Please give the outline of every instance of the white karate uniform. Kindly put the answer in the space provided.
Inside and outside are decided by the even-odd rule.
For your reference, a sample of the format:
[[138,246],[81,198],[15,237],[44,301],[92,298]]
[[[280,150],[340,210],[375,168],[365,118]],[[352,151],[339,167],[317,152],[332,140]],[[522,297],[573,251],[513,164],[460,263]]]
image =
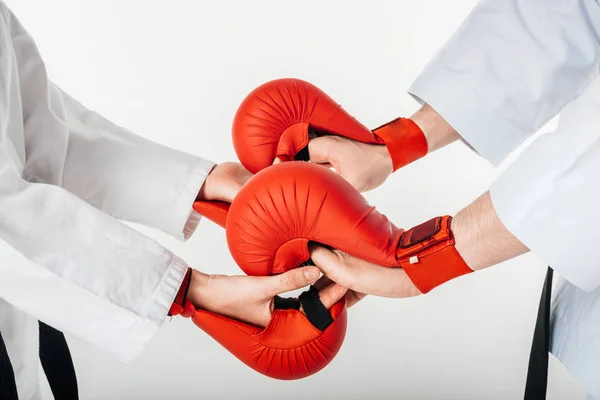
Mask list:
[[473,149],[495,165],[560,112],[558,129],[536,139],[494,183],[490,191],[493,204],[502,222],[512,233],[563,277],[554,296],[553,315],[552,351],[576,377],[593,398],[600,399],[600,224],[600,42],[600,3],[590,0],[487,0],[479,3],[458,30],[418,77],[409,90],[416,98],[431,105],[453,126]]
[[35,399],[40,397],[38,382],[38,319],[68,334],[91,343],[126,361],[135,358],[163,324],[188,266],[180,259],[154,241],[116,219],[121,219],[157,228],[182,239],[188,238],[200,219],[190,208],[213,164],[207,160],[158,145],[113,124],[84,107],[48,80],[46,69],[34,42],[5,4],[0,4],[0,327],[15,374],[20,399]]

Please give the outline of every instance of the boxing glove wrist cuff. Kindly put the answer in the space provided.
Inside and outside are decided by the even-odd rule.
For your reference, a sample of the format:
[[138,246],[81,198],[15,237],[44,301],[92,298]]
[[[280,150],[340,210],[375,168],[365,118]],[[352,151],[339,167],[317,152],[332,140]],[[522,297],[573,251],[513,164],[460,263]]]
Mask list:
[[316,328],[323,331],[331,325],[334,321],[330,313],[321,301],[317,290],[314,286],[310,286],[309,290],[301,293],[298,298],[284,298],[279,296],[275,296],[274,301],[274,309],[294,309],[299,311],[302,310],[311,324]]
[[426,155],[428,150],[427,142],[424,134],[418,125],[410,119],[404,118],[398,118],[374,130],[373,133],[380,138],[385,143],[392,160],[394,171]]
[[443,283],[462,275],[473,272],[465,262],[455,247],[455,241],[451,229],[452,216],[444,216],[435,218],[406,231],[401,235],[397,251],[398,264],[404,269],[411,280],[422,293],[426,293]]
[[171,307],[169,311],[168,315],[171,316],[182,314],[184,310],[186,305],[186,301],[189,302],[187,299],[187,295],[191,281],[192,268],[188,268],[181,285],[178,291]]

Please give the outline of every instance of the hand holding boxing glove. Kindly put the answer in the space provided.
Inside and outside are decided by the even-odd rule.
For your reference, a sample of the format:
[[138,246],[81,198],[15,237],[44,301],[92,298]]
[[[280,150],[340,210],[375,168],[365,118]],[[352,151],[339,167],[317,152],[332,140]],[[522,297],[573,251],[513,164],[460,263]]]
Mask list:
[[[319,281],[326,279],[328,284],[334,281],[349,288],[346,297],[348,308],[360,300],[361,293],[371,294],[388,297],[404,297],[413,296],[421,293],[409,277],[415,268],[427,270],[450,266],[459,273],[462,268],[466,274],[472,270],[480,270],[500,263],[530,250],[514,236],[504,225],[497,214],[491,200],[490,193],[486,192],[454,217],[436,218],[432,221],[442,222],[440,231],[431,235],[437,228],[436,223],[428,222],[406,232],[417,232],[407,236],[399,253],[409,267],[406,271],[395,269],[383,268],[379,265],[338,250],[333,250],[314,244],[310,248],[311,259],[326,274],[327,278],[322,277]],[[442,281],[460,274],[446,274]],[[419,243],[410,244],[410,241],[419,242],[418,237],[425,238]]]
[[[266,83],[250,93],[242,103],[235,116],[233,126],[233,141],[236,152],[243,165],[254,173],[272,164],[276,159],[281,161],[302,160],[330,164],[361,191],[370,189],[381,183],[390,173],[427,154],[427,141],[419,126],[409,119],[399,118],[371,131],[357,121],[322,91],[310,83],[296,79],[281,79]],[[340,140],[334,140],[331,135],[338,136]]]
[[[351,288],[359,292],[390,296],[397,296],[403,293],[425,293],[447,281],[472,271],[456,250],[451,227],[451,217],[439,217],[406,231],[398,228],[372,206],[343,178],[329,170],[309,163],[284,163],[262,170],[242,188],[229,210],[226,233],[230,250],[238,265],[248,273],[254,275],[267,275],[285,272],[311,260],[309,245],[315,243],[335,249],[371,263],[356,280],[365,282],[365,286],[352,285]],[[385,278],[394,291],[387,291],[387,286],[373,289],[369,281],[374,275],[367,273],[374,268],[378,268],[377,273]],[[389,267],[388,271],[377,266]],[[339,283],[344,280],[338,276]]]
[[[205,274],[197,270],[190,270],[190,274],[183,283],[180,291],[171,309],[170,315],[182,315],[189,318],[198,308],[222,315],[260,327],[267,326],[272,316],[274,309],[274,298],[282,293],[300,289],[312,284],[320,277],[319,269],[315,267],[305,267],[292,270],[287,273],[275,276],[263,277],[212,275]],[[325,308],[330,308],[343,297],[345,289],[329,284],[319,286],[319,297]],[[184,310],[186,306],[185,299],[189,300],[188,311]]]
[[[299,274],[318,271],[314,268],[289,270],[276,276],[238,277],[215,276],[208,277],[196,272],[196,285],[192,277],[186,301],[176,301],[171,310],[171,315],[181,315],[192,318],[193,322],[249,367],[267,376],[278,379],[298,379],[314,374],[329,364],[341,347],[345,335],[347,314],[343,297],[346,289],[338,285],[317,282],[297,298],[281,298],[277,294],[305,286],[310,282]],[[231,204],[225,201],[213,201],[199,200],[193,205],[196,211],[221,226],[235,226],[236,222],[228,217]],[[250,266],[239,264],[250,275],[264,275]]]
[[392,160],[386,146],[369,144],[338,136],[327,135],[318,137],[309,142],[310,161],[316,163],[331,167],[360,192],[365,192],[378,187],[394,172]]
[[[411,159],[402,160],[397,157],[395,166],[387,147],[363,143],[340,136],[325,135],[310,140],[309,145],[310,161],[332,167],[358,190],[364,192],[380,186],[392,172],[407,164]],[[402,131],[414,130],[422,133],[426,140],[428,154],[458,139],[460,135],[433,108],[426,104],[408,119],[399,119],[384,126],[402,136]],[[402,150],[398,153],[402,156]]]

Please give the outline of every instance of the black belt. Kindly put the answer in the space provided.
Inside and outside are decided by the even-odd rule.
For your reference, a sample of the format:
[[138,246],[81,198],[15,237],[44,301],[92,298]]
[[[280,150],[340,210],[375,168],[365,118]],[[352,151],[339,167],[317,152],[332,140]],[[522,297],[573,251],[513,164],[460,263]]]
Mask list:
[[[76,376],[73,363],[67,343],[63,333],[39,321],[39,354],[41,363],[55,400],[78,400],[78,389]],[[7,351],[4,341],[0,332],[0,398],[3,400],[18,400],[17,388],[13,369]]]
[[536,324],[535,326],[530,354],[525,391],[524,396],[524,400],[546,400],[548,373],[549,350],[550,336],[550,311],[553,270],[548,267],[541,295]]

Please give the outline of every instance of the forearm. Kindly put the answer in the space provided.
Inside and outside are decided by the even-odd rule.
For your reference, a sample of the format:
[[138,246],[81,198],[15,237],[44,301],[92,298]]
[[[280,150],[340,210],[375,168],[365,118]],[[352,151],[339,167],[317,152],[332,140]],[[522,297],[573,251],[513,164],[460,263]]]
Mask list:
[[[3,190],[0,199],[0,257],[4,260],[0,269],[0,297],[17,308],[69,334],[106,350],[123,360],[130,360],[137,356],[158,330],[164,321],[167,311],[185,273],[185,263],[162,246],[138,232],[103,213],[61,188],[51,185],[27,183],[19,178],[18,173],[3,165],[5,172],[0,175]],[[39,299],[46,299],[41,307]]]
[[455,238],[455,247],[466,263],[473,271],[489,267],[527,252],[530,250],[512,234],[507,229],[498,217],[491,200],[489,192],[487,192],[457,214],[452,221],[451,227]]
[[65,122],[69,129],[68,151],[66,155],[61,186],[87,202],[117,218],[159,229],[178,238],[187,238],[194,229],[197,221],[190,219],[191,208],[207,176],[215,164],[211,161],[155,143],[116,125],[81,104],[56,87],[64,104]]
[[428,150],[428,154],[455,141],[460,138],[459,134],[457,132],[437,111],[427,104],[424,104],[420,109],[411,116],[411,120],[415,122],[423,132],[427,142]]

